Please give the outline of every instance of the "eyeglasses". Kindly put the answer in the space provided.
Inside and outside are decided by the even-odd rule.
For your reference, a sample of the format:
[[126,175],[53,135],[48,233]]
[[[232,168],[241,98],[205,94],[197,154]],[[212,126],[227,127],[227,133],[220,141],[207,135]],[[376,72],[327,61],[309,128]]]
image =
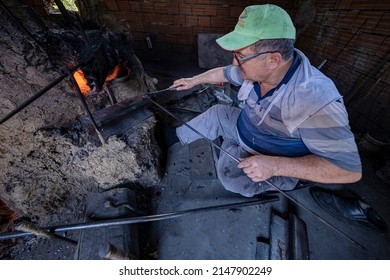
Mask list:
[[234,57],[237,61],[239,66],[241,67],[242,63],[246,61],[259,56],[263,54],[270,53],[274,53],[279,51],[270,51],[255,53],[251,55],[245,56],[247,57],[240,58],[238,57],[236,52],[233,51],[233,55]]

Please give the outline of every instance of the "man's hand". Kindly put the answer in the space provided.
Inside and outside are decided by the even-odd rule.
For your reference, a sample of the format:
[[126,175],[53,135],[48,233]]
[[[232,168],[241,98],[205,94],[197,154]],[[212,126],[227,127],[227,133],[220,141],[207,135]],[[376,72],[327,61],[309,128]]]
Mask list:
[[255,155],[244,159],[238,164],[238,168],[241,168],[248,177],[254,182],[258,182],[266,180],[270,178],[275,175],[276,171],[276,166],[274,161],[271,156],[259,155]]
[[284,157],[276,156],[256,155],[243,159],[238,165],[252,181],[257,182],[263,181],[275,176],[280,176],[291,177],[322,183],[352,183],[361,179],[361,172],[352,172],[341,168],[325,159],[313,154],[300,157]]
[[198,75],[194,76],[190,78],[182,78],[174,81],[170,88],[175,88],[178,90],[185,90],[190,89],[197,85],[202,84],[215,84],[220,83],[227,82],[227,80],[224,75],[223,71],[223,67],[219,67],[207,71]]
[[182,78],[174,81],[170,88],[176,88],[176,90],[185,90],[190,89],[197,85],[198,83],[196,78],[192,77],[193,78]]

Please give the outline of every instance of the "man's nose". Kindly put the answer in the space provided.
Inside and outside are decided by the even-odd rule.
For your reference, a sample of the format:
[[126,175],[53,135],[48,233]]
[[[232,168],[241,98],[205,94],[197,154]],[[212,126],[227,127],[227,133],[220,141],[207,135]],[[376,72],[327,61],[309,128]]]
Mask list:
[[236,57],[236,56],[233,55],[232,62],[233,65],[236,66],[240,66],[240,64]]

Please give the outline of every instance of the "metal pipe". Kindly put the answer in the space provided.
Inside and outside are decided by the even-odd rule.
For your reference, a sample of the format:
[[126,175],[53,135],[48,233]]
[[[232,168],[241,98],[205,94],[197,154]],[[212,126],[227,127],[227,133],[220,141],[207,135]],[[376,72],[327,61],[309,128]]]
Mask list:
[[30,38],[40,46],[41,46],[40,42],[35,38],[19,20],[8,8],[2,1],[0,1],[0,5],[5,12],[7,16],[13,20],[19,28],[23,30]]
[[[52,233],[57,233],[62,232],[97,228],[142,223],[156,221],[158,221],[175,218],[191,214],[196,214],[211,211],[221,210],[225,209],[246,207],[258,205],[260,204],[274,202],[280,199],[276,196],[263,196],[255,200],[247,201],[229,204],[217,205],[205,207],[179,211],[168,213],[135,217],[124,218],[90,222],[88,223],[82,223],[70,225],[65,225],[52,227],[42,228],[45,230]],[[14,238],[25,237],[33,235],[33,233],[26,232],[14,231],[15,232],[3,233],[0,234],[0,241],[9,239]]]
[[104,138],[100,131],[92,114],[88,107],[88,106],[80,89],[73,75],[73,71],[72,71],[69,69],[64,67],[60,69],[60,72],[63,72],[67,74],[70,79],[76,90],[76,92],[84,108],[84,109],[87,113],[98,136],[100,140],[103,145],[106,143]]
[[[59,83],[65,78],[69,75],[65,73],[59,77],[42,89],[34,95],[25,101],[18,107],[0,120],[0,125],[19,112],[25,108],[36,100],[49,90]],[[79,61],[84,59],[83,58],[91,48],[95,46],[95,44],[99,39],[101,37],[102,33],[100,33],[98,37],[80,54]],[[69,70],[73,72],[79,68],[83,65],[87,63],[85,62],[81,62]]]
[[227,155],[231,158],[238,163],[241,162],[227,151],[223,149],[211,140],[209,139],[201,133],[191,126],[170,112],[158,103],[148,96],[144,94],[144,98],[148,99],[151,102],[167,114],[169,115],[180,122],[182,124],[198,135],[203,139],[210,143],[213,146]]
[[[57,78],[45,87],[25,101],[14,110],[0,120],[0,125],[22,110],[32,103],[48,91],[59,83],[69,75],[65,74],[64,74]],[[80,65],[79,65],[75,66],[77,67],[72,68],[72,72],[80,67]]]
[[73,245],[77,245],[79,243],[78,242],[63,236],[58,235],[47,231],[39,227],[28,221],[24,220],[20,220],[15,224],[15,228],[20,231],[32,233],[34,235],[39,236],[50,239],[55,239],[67,242],[68,243]]

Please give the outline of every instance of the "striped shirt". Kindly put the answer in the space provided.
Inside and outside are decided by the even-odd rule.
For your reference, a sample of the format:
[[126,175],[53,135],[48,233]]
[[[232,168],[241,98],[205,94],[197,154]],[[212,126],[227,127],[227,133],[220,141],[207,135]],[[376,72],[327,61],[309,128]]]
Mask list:
[[243,80],[238,67],[231,65],[224,68],[225,77],[234,85],[241,86],[238,98],[246,103],[237,121],[237,130],[241,143],[248,151],[271,155],[276,155],[294,157],[306,155],[311,153],[321,157],[344,169],[354,172],[361,172],[361,163],[354,137],[348,123],[348,116],[342,98],[333,82],[312,65],[304,54],[298,50],[295,50],[295,59],[287,74],[279,85],[261,98],[260,87],[255,83]]

